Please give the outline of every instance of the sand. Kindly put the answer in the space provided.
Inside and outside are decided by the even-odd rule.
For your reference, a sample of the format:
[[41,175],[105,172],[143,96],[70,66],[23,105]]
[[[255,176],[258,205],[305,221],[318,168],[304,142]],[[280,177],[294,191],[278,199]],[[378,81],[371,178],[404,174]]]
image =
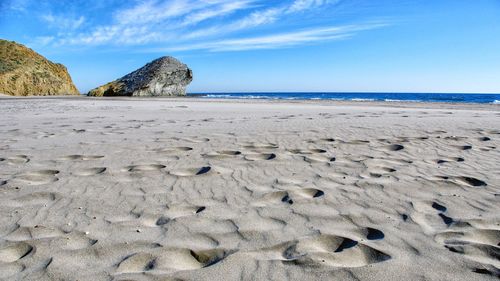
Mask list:
[[0,279],[5,280],[497,280],[500,273],[500,105],[413,104],[351,102],[221,101],[198,99],[1,98],[0,106]]

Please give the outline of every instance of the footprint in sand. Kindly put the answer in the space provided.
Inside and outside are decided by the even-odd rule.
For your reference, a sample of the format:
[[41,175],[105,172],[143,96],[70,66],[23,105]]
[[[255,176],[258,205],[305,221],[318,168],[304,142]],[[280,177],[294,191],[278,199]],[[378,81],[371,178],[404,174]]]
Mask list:
[[81,176],[91,176],[101,174],[103,173],[108,169],[104,167],[96,167],[94,168],[89,168],[81,169],[75,172],[74,171],[74,175]]
[[185,152],[193,150],[193,148],[189,147],[168,147],[164,148],[161,148],[153,150],[158,153],[172,154],[175,153]]
[[312,164],[313,163],[330,163],[335,161],[336,159],[335,157],[331,157],[322,155],[312,155],[308,156],[303,156],[303,159],[304,161]]
[[276,154],[272,153],[256,153],[254,154],[248,154],[244,156],[245,160],[250,161],[270,160],[271,160],[276,158]]
[[125,167],[122,171],[135,172],[143,172],[158,171],[162,169],[166,168],[166,166],[159,164],[142,164],[140,165],[133,165]]
[[454,177],[452,176],[435,176],[439,181],[443,181],[455,184],[455,185],[473,187],[483,187],[488,186],[486,182],[473,177],[463,176]]
[[77,250],[86,249],[96,244],[99,240],[90,238],[84,233],[74,231],[54,239],[50,242],[50,246],[54,248],[66,250]]
[[280,147],[276,144],[270,143],[265,143],[247,142],[249,143],[244,143],[242,144],[243,148],[248,149],[276,149]]
[[433,208],[439,211],[440,212],[446,212],[447,210],[448,209],[444,206],[436,202],[433,202],[431,206]]
[[41,239],[61,237],[65,234],[62,230],[55,228],[57,229],[41,226],[43,225],[35,225],[33,226],[19,226],[6,236],[4,238],[5,240],[10,241],[25,241]]
[[420,201],[412,202],[412,204],[415,211],[410,215],[413,221],[417,223],[422,229],[426,234],[434,234],[439,231],[447,228],[455,222],[453,219],[445,214],[447,209],[444,205],[437,202]]
[[404,149],[405,147],[403,145],[397,144],[392,144],[385,147],[385,149],[389,151],[400,151]]
[[473,271],[477,273],[492,275],[498,277],[500,273],[498,269],[500,266],[499,258],[500,254],[500,230],[496,229],[480,229],[473,227],[463,228],[451,229],[444,232],[438,233],[435,237],[436,242],[440,243],[451,252],[463,255],[468,259],[482,264],[485,268],[474,268]]
[[211,140],[208,138],[185,138],[181,139],[181,140],[193,143],[201,143],[208,142]]
[[14,156],[13,156],[5,158],[0,158],[0,162],[4,162],[10,165],[19,165],[27,163],[31,160],[30,159],[28,156],[24,155],[16,155]]
[[456,177],[456,179],[460,182],[465,184],[469,186],[476,187],[482,187],[487,186],[487,183],[481,180],[471,177],[461,176],[463,177]]
[[293,204],[296,202],[302,202],[306,200],[311,199],[318,198],[324,196],[324,192],[321,190],[313,188],[303,188],[299,189],[284,191],[286,190],[277,191],[268,193],[263,195],[261,199],[256,205],[265,205],[268,203],[280,203]]
[[211,167],[207,166],[203,167],[197,168],[185,168],[173,170],[169,172],[171,174],[180,177],[185,177],[201,175],[206,174],[211,171]]
[[322,138],[320,139],[319,140],[319,141],[323,142],[327,142],[329,143],[337,141],[333,138]]
[[486,151],[486,152],[490,151],[495,150],[498,148],[495,146],[488,146],[480,148],[481,151]]
[[296,178],[282,177],[284,178],[277,178],[275,181],[276,184],[281,185],[302,185],[307,182],[306,181],[302,179]]
[[304,188],[295,190],[289,192],[290,195],[294,198],[300,197],[308,199],[321,197],[324,196],[324,192],[321,190],[313,188]]
[[157,220],[156,225],[166,224],[165,223],[161,223],[159,224],[158,222],[166,221],[168,222],[169,220],[178,218],[183,217],[192,216],[201,213],[206,210],[206,206],[200,206],[180,205],[172,205],[174,206],[169,206],[167,210],[163,212],[165,215],[161,217]]
[[13,199],[6,203],[7,206],[17,207],[30,206],[43,205],[47,205],[52,202],[53,202],[58,198],[60,198],[60,195],[50,192],[32,192],[32,193],[25,195],[20,196]]
[[467,150],[471,150],[472,148],[472,146],[470,145],[462,145],[460,146],[455,146],[456,148],[463,151]]
[[31,185],[40,185],[49,183],[57,181],[59,179],[55,176],[60,172],[56,170],[39,170],[41,171],[36,171],[23,173],[19,174],[14,177],[14,180],[19,182],[24,183]]
[[94,160],[104,158],[104,156],[98,155],[66,155],[68,156],[63,156],[56,159],[56,160],[63,161],[79,161],[77,160],[85,161]]
[[[308,143],[315,144],[319,144],[332,143],[336,141],[334,138],[321,138],[316,140],[314,139],[307,140]],[[297,134],[299,133],[297,132],[291,132]]]
[[[185,251],[183,256],[189,259],[194,258],[195,262],[195,268],[204,268],[215,264],[221,261],[234,252],[235,251],[228,251],[221,249],[214,249],[210,250],[203,250],[199,251],[189,250],[189,256],[185,254]],[[179,267],[181,268],[185,266],[181,263]]]
[[446,140],[459,141],[466,140],[467,138],[468,137],[454,136],[445,136],[447,137],[442,138]]
[[368,144],[371,142],[367,140],[352,140],[350,141],[341,141],[341,143],[352,145],[361,145]]
[[140,273],[150,271],[154,269],[156,265],[156,257],[148,253],[136,253],[125,258],[119,263],[117,268],[116,273]]
[[282,202],[286,203],[293,204],[293,202],[290,197],[287,191],[276,191],[275,192],[271,192],[263,195],[261,199],[262,203],[277,203]]
[[30,254],[33,250],[33,247],[27,243],[23,242],[15,242],[17,243],[12,243],[11,245],[1,248],[0,249],[0,262],[5,263],[11,263],[19,260]]
[[460,157],[451,157],[449,158],[440,159],[436,160],[437,165],[438,164],[443,164],[451,162],[464,162],[465,160],[464,158]]
[[380,177],[386,174],[393,173],[397,171],[398,170],[389,167],[381,166],[376,166],[368,168],[368,170],[369,174],[373,176],[376,175],[381,175],[379,176],[374,176],[376,177]]
[[383,232],[377,229],[368,227],[368,228],[365,229],[366,238],[369,240],[380,240],[384,239],[385,236]]
[[173,273],[178,271],[195,270],[211,266],[221,261],[234,252],[221,249],[216,249],[196,251],[195,250],[178,248],[163,249],[163,246],[161,249],[148,252],[140,252],[129,255],[119,262],[116,270],[115,275],[130,273],[163,272]]
[[230,150],[226,150],[222,151],[217,151],[218,154],[222,155],[226,155],[233,156],[240,155],[241,153],[240,151]]
[[304,155],[315,154],[319,154],[326,153],[327,151],[323,149],[314,148],[312,149],[290,149],[287,151],[293,154],[300,154]]
[[243,154],[239,151],[235,150],[225,150],[221,151],[218,151],[205,154],[204,156],[208,158],[217,159],[225,159],[231,157],[237,156]]
[[334,235],[322,234],[315,237],[309,237],[287,242],[268,248],[266,248],[248,253],[259,260],[276,260],[281,261],[286,264],[292,264],[302,266],[318,267],[319,266],[348,268],[361,267],[389,260],[392,257],[388,254],[352,239]]

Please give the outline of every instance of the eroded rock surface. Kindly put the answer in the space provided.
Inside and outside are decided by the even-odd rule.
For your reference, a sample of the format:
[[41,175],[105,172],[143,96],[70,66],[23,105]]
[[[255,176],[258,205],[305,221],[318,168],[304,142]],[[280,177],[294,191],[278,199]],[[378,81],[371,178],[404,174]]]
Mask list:
[[65,66],[58,63],[53,63],[31,49],[25,46],[12,41],[0,40],[0,94],[5,94],[15,96],[46,95],[78,95],[79,93],[72,80]]
[[186,86],[191,82],[193,77],[192,72],[187,66],[176,59],[172,57],[166,56],[157,59],[147,64],[143,67],[119,79],[94,89],[89,92],[88,96],[182,96],[186,95]]

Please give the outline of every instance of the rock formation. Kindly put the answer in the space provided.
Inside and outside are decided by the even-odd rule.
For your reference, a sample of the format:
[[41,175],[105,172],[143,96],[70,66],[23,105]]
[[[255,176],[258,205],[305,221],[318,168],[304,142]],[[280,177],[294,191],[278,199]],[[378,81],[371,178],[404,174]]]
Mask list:
[[10,41],[0,39],[0,94],[4,94],[16,96],[41,95],[78,95],[79,93],[66,69],[65,65],[51,62],[36,52],[20,44]]
[[87,94],[90,96],[181,96],[186,95],[186,87],[192,80],[192,71],[184,64],[172,57],[166,57],[159,58],[147,64],[141,68],[119,79],[94,89]]

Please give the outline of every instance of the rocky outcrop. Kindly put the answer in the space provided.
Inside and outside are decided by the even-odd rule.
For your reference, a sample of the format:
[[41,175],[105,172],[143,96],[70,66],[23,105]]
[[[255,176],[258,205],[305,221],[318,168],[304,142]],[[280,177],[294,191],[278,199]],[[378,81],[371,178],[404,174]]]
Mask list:
[[87,94],[90,96],[181,96],[186,95],[186,87],[192,80],[192,71],[184,64],[172,57],[167,56],[155,60],[147,64],[141,68],[119,79],[94,89]]
[[0,93],[15,96],[42,95],[78,95],[79,93],[72,80],[65,66],[61,64],[51,62],[39,54],[23,45],[10,41],[0,39]]

